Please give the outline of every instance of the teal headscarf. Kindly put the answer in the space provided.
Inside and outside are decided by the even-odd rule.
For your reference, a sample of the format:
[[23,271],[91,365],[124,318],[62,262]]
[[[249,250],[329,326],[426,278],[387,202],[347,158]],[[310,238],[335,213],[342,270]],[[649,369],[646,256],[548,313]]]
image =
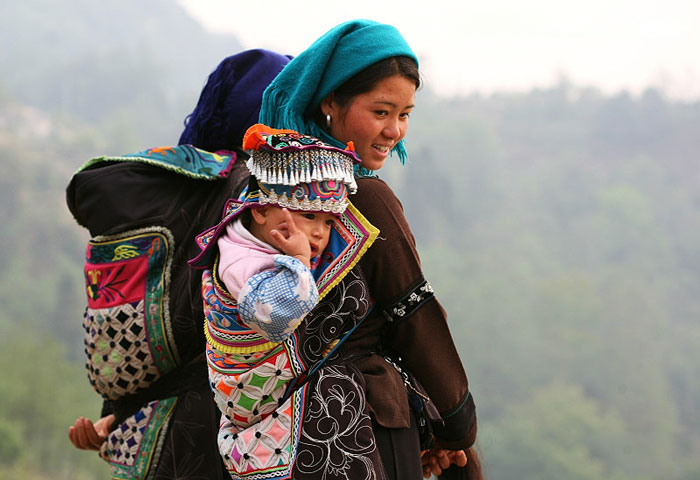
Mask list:
[[[313,112],[327,96],[352,77],[374,63],[393,56],[406,56],[412,59],[418,64],[417,58],[405,40],[395,27],[369,20],[353,20],[338,25],[317,40],[308,48],[289,63],[264,91],[259,119],[260,123],[276,128],[286,128],[319,138],[328,143],[342,148],[346,146],[334,138],[312,120]],[[394,149],[403,163],[407,155],[402,141],[395,144]]]

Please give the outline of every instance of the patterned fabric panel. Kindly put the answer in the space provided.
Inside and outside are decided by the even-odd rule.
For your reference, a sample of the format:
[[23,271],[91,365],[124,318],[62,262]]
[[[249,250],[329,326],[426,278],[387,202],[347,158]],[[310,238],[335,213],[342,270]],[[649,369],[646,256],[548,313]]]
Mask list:
[[307,401],[293,474],[294,478],[309,480],[344,479],[387,480],[376,443],[366,402],[364,384],[361,373],[350,365],[335,365],[322,367],[317,374],[310,379],[307,392]]
[[250,363],[240,361],[239,356],[222,354],[207,345],[207,359],[209,367],[209,379],[218,408],[232,425],[239,429],[246,428],[270,414],[279,406],[278,402],[283,396],[290,380],[300,372],[297,364],[290,357],[290,353],[284,345],[279,345],[265,356]]
[[179,360],[172,335],[168,308],[169,290],[169,275],[173,246],[172,236],[166,228],[151,227],[146,229],[136,230],[110,237],[97,237],[88,243],[85,267],[86,289],[88,297],[88,305],[83,323],[89,380],[95,389],[105,398],[114,400],[148,386],[176,366]]
[[427,280],[424,280],[412,289],[402,298],[393,305],[382,312],[388,322],[395,322],[407,318],[411,315],[428,300],[434,296],[434,291],[431,285]]
[[218,283],[211,269],[206,269],[202,275],[202,294],[205,319],[205,335],[209,344],[218,351],[225,353],[253,353],[268,350],[276,345],[263,337],[258,333],[251,329],[241,321],[236,303]]
[[313,271],[320,297],[323,298],[332,288],[336,286],[355,265],[378,236],[379,232],[350,202],[347,209],[335,224],[327,247]]
[[173,397],[167,399],[150,402],[135,414],[128,418],[109,434],[101,449],[100,454],[111,466],[113,479],[138,480],[146,478],[151,465],[157,464],[162,444],[177,398]]
[[149,385],[161,375],[152,360],[145,335],[144,318],[144,301],[123,304],[110,309],[87,309],[83,324],[85,335],[86,348],[89,358],[87,364],[89,381],[97,391],[107,398],[116,399]]
[[[201,250],[199,254],[187,262],[196,268],[209,267],[214,261],[214,257],[217,251],[215,247],[216,241],[224,231],[227,225],[235,219],[249,205],[235,199],[229,199],[225,205],[223,217],[221,221],[195,237],[195,241]],[[258,202],[255,198],[248,198],[248,202]]]
[[350,271],[336,287],[332,289],[326,297],[320,301],[316,307],[306,318],[287,342],[294,341],[298,347],[297,355],[304,368],[311,368],[324,357],[332,343],[342,337],[344,333],[354,328],[361,319],[365,317],[373,305],[370,293],[365,279],[359,267]]
[[79,169],[83,170],[99,162],[138,162],[157,166],[193,178],[211,180],[227,177],[236,159],[235,152],[229,152],[213,153],[198,149],[190,145],[182,145],[171,147],[159,147],[121,156],[104,156],[93,158]]
[[291,478],[292,465],[296,455],[302,419],[306,386],[294,392],[283,404],[278,406],[269,414],[258,422],[245,429],[240,429],[223,416],[218,436],[218,443],[223,460],[233,479],[245,479],[254,480]]

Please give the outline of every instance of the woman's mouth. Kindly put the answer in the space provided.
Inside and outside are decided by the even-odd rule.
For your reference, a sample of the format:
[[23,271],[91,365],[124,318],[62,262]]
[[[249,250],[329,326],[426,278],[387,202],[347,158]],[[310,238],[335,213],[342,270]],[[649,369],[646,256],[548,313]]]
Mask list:
[[372,145],[373,149],[384,155],[387,155],[389,152],[391,147],[384,145]]

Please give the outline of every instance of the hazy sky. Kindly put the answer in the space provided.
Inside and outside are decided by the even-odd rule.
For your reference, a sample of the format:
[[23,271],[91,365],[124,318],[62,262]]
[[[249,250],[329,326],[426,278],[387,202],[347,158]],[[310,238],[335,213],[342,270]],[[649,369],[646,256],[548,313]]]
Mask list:
[[700,0],[487,0],[476,1],[356,0],[304,0],[293,2],[276,0],[240,2],[232,0],[177,0],[209,30],[235,33],[247,49],[261,47],[296,55],[332,26],[352,18],[367,18],[395,25],[400,30],[419,57],[425,82],[434,92],[448,94],[491,91],[505,89],[528,89],[534,86],[550,86],[563,76],[577,85],[596,86],[607,92],[627,89],[636,93],[648,86],[663,87],[671,96],[700,99]]

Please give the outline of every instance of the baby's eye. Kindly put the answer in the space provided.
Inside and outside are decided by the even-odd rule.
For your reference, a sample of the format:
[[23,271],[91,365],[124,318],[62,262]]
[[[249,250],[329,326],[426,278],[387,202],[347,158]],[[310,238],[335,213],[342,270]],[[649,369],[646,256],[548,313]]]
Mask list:
[[332,227],[334,224],[334,220],[330,219],[325,222],[326,224],[327,225]]
[[315,214],[311,213],[306,213],[302,215],[304,216],[303,217],[310,220],[314,220],[315,218]]

